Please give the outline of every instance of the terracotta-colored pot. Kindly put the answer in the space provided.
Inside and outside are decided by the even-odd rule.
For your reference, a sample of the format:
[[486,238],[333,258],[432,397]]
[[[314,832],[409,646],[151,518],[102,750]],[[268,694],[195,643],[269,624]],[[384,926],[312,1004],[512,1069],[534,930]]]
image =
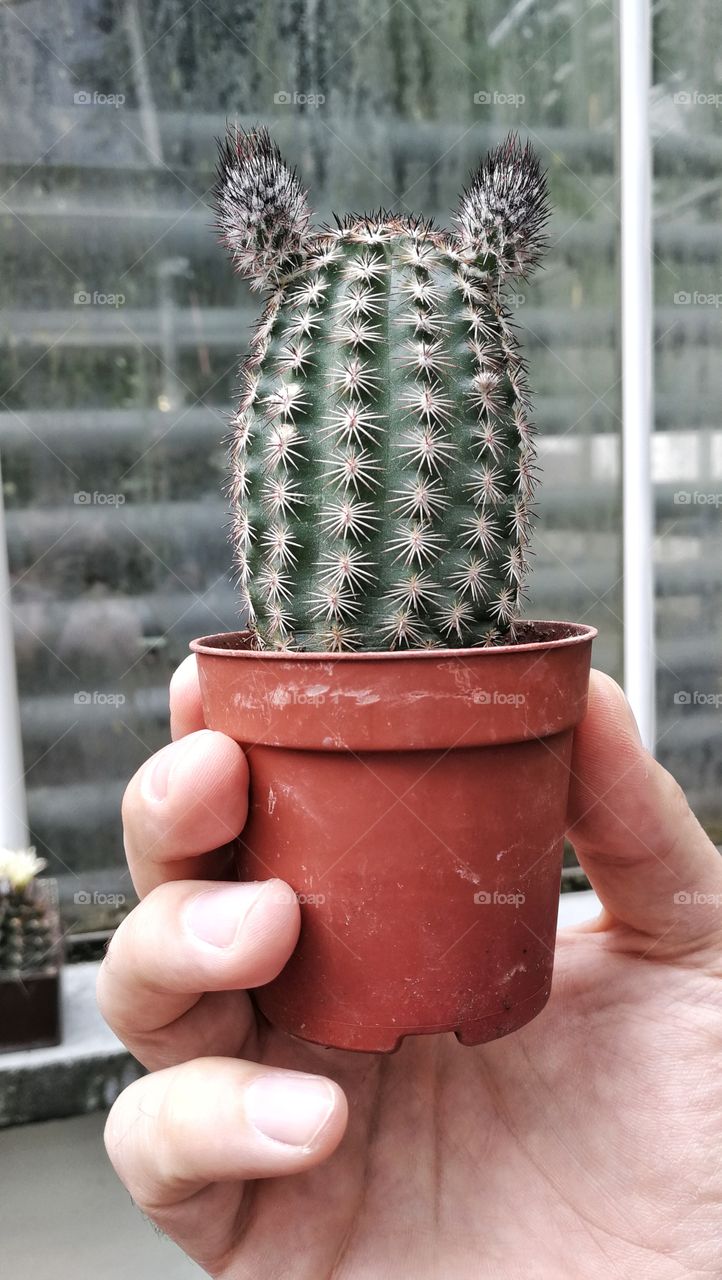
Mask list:
[[250,814],[239,843],[242,879],[283,878],[297,891],[303,927],[296,950],[278,978],[254,992],[257,1006],[273,1025],[306,1040],[344,1049],[389,1052],[407,1035],[451,1031],[468,1046],[516,1031],[542,1009],[550,993],[573,729],[585,712],[594,628],[561,622],[527,622],[520,627],[520,643],[500,647],[342,654],[282,653],[250,649],[244,632],[195,640],[206,724],[244,745],[252,777]]

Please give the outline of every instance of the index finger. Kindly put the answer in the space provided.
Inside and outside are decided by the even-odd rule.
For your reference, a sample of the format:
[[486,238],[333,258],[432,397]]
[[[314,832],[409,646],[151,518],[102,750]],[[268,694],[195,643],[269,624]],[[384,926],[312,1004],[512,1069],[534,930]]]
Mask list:
[[171,738],[175,740],[205,727],[195,653],[189,654],[174,672],[170,682],[170,716]]
[[229,737],[206,729],[190,733],[169,744],[145,762],[131,780],[124,795],[122,809],[126,857],[134,885],[141,898],[158,884],[171,880],[237,878],[233,843],[245,824],[248,804],[248,769],[242,749]]

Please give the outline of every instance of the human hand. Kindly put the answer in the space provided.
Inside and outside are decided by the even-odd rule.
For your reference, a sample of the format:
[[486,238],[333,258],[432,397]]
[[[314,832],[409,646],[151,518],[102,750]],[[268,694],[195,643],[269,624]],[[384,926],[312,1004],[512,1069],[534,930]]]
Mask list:
[[296,1041],[257,1019],[246,991],[277,975],[296,944],[300,915],[294,892],[277,882],[221,885],[228,856],[218,849],[240,832],[245,819],[247,771],[240,747],[203,726],[194,658],[185,660],[171,685],[172,743],[146,763],[130,783],[124,803],[127,854],[141,902],[116,933],[98,978],[101,1009],[119,1036],[152,1073],[127,1088],[112,1108],[105,1135],[112,1162],[139,1207],[216,1280],[382,1280],[385,1276],[430,1280],[611,1280],[670,1280],[717,1275],[722,1203],[719,1151],[722,1098],[718,1059],[722,1036],[722,863],[672,778],[643,750],[623,694],[610,679],[593,672],[589,711],[575,738],[569,830],[582,864],[605,906],[598,921],[560,931],[550,1003],[532,1023],[507,1038],[474,1048],[461,1047],[452,1035],[408,1038],[393,1057],[343,1053]]

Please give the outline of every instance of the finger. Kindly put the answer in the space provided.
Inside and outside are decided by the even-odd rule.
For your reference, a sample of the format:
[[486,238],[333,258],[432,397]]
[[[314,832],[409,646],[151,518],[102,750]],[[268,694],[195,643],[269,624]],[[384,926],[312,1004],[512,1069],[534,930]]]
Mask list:
[[245,989],[263,985],[278,974],[296,945],[300,927],[300,912],[295,892],[281,881],[275,879],[259,882],[220,884],[209,882],[171,882],[156,887],[118,927],[99,972],[97,988],[98,1003],[105,1019],[138,1060],[151,1069],[207,1054],[229,1056],[240,1053],[255,1019]]
[[281,1176],[309,1169],[330,1155],[342,1137],[347,1121],[346,1099],[340,1087],[327,1078],[223,1058],[203,1058],[161,1071],[136,1081],[119,1096],[110,1113],[105,1132],[106,1148],[118,1175],[142,1211],[156,1217],[213,1183]]
[[146,762],[132,779],[125,793],[122,807],[126,853],[132,878],[139,896],[143,896],[159,883],[169,879],[210,878],[228,868],[228,850],[203,865],[200,855],[217,851],[238,835],[246,821],[248,798],[248,769],[242,749],[226,735],[202,729],[168,745]]
[[605,907],[615,919],[658,941],[655,952],[694,947],[719,938],[722,930],[722,861],[687,804],[683,791],[669,773],[644,749],[630,708],[620,688],[609,677],[593,671],[588,712],[575,736],[569,815],[569,834],[581,863]]
[[174,673],[170,682],[170,715],[171,737],[175,740],[205,727],[195,654],[187,656]]

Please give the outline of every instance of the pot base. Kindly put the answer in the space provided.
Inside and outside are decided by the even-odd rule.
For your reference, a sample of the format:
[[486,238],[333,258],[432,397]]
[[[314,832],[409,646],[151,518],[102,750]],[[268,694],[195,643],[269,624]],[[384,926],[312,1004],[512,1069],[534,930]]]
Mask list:
[[327,1048],[356,1052],[392,1054],[398,1051],[406,1037],[453,1033],[461,1045],[471,1047],[492,1041],[518,1030],[536,1017],[548,1002],[552,983],[546,982],[536,993],[510,1008],[500,1008],[498,1012],[478,1019],[461,1023],[420,1027],[415,1025],[406,1029],[392,1026],[375,1026],[352,1024],[313,1017],[313,1027],[306,1030],[306,1024],[284,1015],[275,1009],[264,1009],[263,990],[253,992],[254,1003],[267,1020],[277,1029],[300,1040]]

